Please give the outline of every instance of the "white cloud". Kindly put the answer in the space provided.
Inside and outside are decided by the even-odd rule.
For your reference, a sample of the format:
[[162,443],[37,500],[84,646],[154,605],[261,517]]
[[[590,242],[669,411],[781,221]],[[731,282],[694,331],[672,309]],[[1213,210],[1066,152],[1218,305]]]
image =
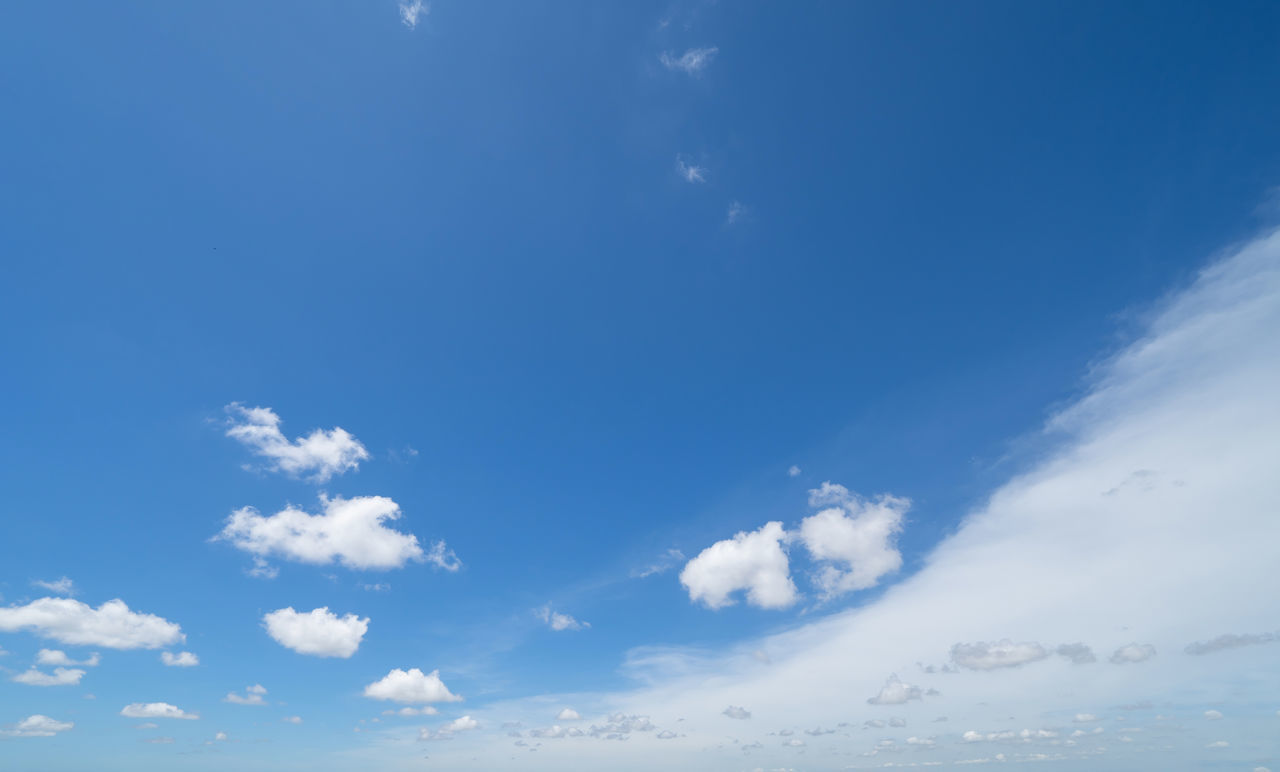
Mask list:
[[[800,467],[793,464],[787,471],[788,476],[794,478],[799,476],[802,471]],[[730,222],[732,222],[734,218],[730,217]],[[731,214],[733,210],[731,205]],[[738,202],[734,202],[735,206]]]
[[312,482],[325,482],[334,475],[358,468],[359,461],[369,459],[369,453],[361,443],[343,429],[335,428],[326,432],[318,429],[306,437],[300,437],[291,442],[284,436],[279,427],[281,420],[270,408],[248,408],[233,402],[225,408],[230,417],[227,436],[239,441],[257,455],[268,459],[268,469],[296,477],[307,475]]
[[255,684],[245,688],[245,694],[241,695],[233,692],[227,694],[224,698],[224,702],[235,704],[260,706],[266,704],[264,697],[268,690],[259,684]]
[[1229,747],[1229,742],[1220,740],[1207,744],[1205,747],[1209,749],[1218,749],[1225,748]]
[[839,564],[823,566],[815,578],[821,594],[825,600],[849,592],[875,586],[884,575],[897,571],[901,567],[902,559],[894,544],[894,538],[901,529],[903,516],[911,504],[909,500],[885,495],[873,501],[863,500],[842,486],[824,483],[824,487],[811,492],[811,499],[834,505],[804,519],[799,530],[799,537],[814,559]]
[[144,722],[144,723],[136,725],[134,729],[143,730],[151,730],[158,729],[159,725],[153,722]]
[[1097,658],[1092,649],[1088,646],[1082,643],[1060,644],[1053,652],[1067,659],[1074,664],[1090,664],[1096,662]]
[[659,60],[667,69],[681,71],[691,75],[698,75],[707,67],[718,52],[718,47],[705,47],[703,48],[692,48],[677,56],[670,52],[660,53]]
[[453,550],[449,549],[443,540],[436,540],[432,545],[425,557],[426,561],[435,567],[450,572],[456,572],[462,567],[462,563]]
[[262,621],[270,637],[282,645],[299,653],[317,656],[348,658],[355,653],[368,629],[369,619],[359,617],[351,612],[340,618],[325,606],[305,613],[295,611],[291,606],[265,614]]
[[589,623],[580,621],[569,615],[553,611],[549,604],[535,610],[535,615],[554,631],[579,630],[590,627]]
[[303,719],[299,716],[287,716],[282,719],[283,722],[290,723],[296,725],[303,723]]
[[161,653],[161,660],[164,665],[174,667],[189,667],[199,665],[199,659],[194,653],[187,651],[183,651],[176,654],[166,651]]
[[1096,715],[1088,713],[1079,713],[1074,716],[1073,721],[1075,723],[1087,723],[1099,721],[1099,719]]
[[86,671],[79,669],[71,669],[60,667],[54,669],[53,674],[46,674],[33,667],[26,671],[13,676],[11,680],[17,683],[34,686],[55,686],[78,685]]
[[36,662],[41,665],[94,667],[100,665],[100,656],[96,653],[91,654],[87,659],[79,661],[73,660],[64,651],[41,648],[37,653]]
[[764,608],[784,608],[794,604],[798,598],[795,586],[790,578],[788,558],[781,543],[786,537],[781,522],[771,521],[752,533],[740,532],[731,539],[720,541],[705,549],[685,566],[680,575],[680,581],[687,588],[691,600],[718,609],[736,602],[729,596],[739,590],[746,590],[748,603]]
[[25,605],[0,608],[0,632],[15,632],[24,630],[71,645],[92,645],[118,649],[157,648],[183,641],[185,637],[179,626],[158,616],[133,612],[119,599],[107,601],[96,609],[70,598],[40,598]]
[[407,671],[393,668],[384,678],[365,687],[364,696],[375,699],[418,704],[422,703],[453,702],[462,701],[461,697],[451,693],[439,677],[438,669],[426,674],[417,668],[412,668]]
[[743,720],[751,718],[751,712],[742,707],[730,705],[722,711],[723,715],[733,719]]
[[32,580],[31,584],[36,587],[40,588],[59,595],[75,595],[74,582],[69,578],[64,576],[55,580]]
[[1043,646],[1034,642],[1015,643],[1007,638],[995,643],[980,642],[971,644],[957,643],[951,648],[951,659],[956,665],[973,670],[991,670],[999,668],[1014,667],[1048,658],[1049,653]]
[[1110,658],[1111,662],[1117,664],[1140,663],[1152,658],[1156,655],[1156,649],[1150,644],[1143,644],[1131,643],[1117,649]]
[[408,561],[423,561],[424,554],[415,536],[388,528],[385,524],[401,517],[400,507],[391,499],[379,496],[358,497],[347,499],[321,495],[320,499],[324,514],[312,515],[291,506],[271,516],[263,517],[252,506],[236,510],[228,517],[225,527],[214,539],[229,541],[238,548],[261,558],[273,555],[304,563],[323,565],[338,562],[350,569],[385,569],[402,567]]
[[13,729],[0,730],[0,735],[20,737],[50,737],[73,728],[75,723],[58,721],[47,716],[39,714],[35,714],[27,717],[16,724]]
[[574,709],[566,707],[557,714],[556,719],[561,721],[580,720],[581,718],[580,714]]
[[[726,224],[730,225],[734,224],[745,217],[748,213],[748,208],[739,201],[735,200],[730,202],[726,214]],[[798,476],[800,472],[800,468],[796,466],[792,466],[789,470],[789,476],[794,477]]]
[[452,739],[455,733],[477,729],[480,723],[469,715],[458,718],[435,731],[425,727],[420,730],[418,739],[423,741],[428,740],[445,740]]
[[226,732],[218,731],[214,737],[214,741],[225,741],[229,738]]
[[653,563],[643,569],[632,571],[631,578],[643,578],[664,573],[686,558],[682,551],[676,548],[669,548]]
[[406,0],[402,0],[399,4],[399,11],[401,20],[403,24],[411,29],[416,28],[420,17],[429,14],[430,7],[421,0],[412,0],[412,3]]
[[1187,645],[1184,650],[1188,655],[1203,655],[1246,646],[1258,645],[1280,641],[1280,636],[1272,633],[1238,635],[1232,634],[1225,634],[1207,641],[1198,641]]
[[129,718],[167,718],[172,719],[195,720],[199,718],[199,714],[188,713],[174,705],[162,702],[153,703],[133,703],[126,706],[121,710],[120,715]]
[[1204,717],[1209,720],[1220,720],[1223,718],[1223,714],[1217,710],[1208,710],[1204,712]]
[[866,701],[870,704],[877,705],[897,705],[904,704],[912,700],[919,700],[923,698],[924,694],[920,687],[901,681],[897,675],[893,674],[886,681],[884,685],[878,693]]
[[698,165],[688,163],[681,157],[677,157],[677,171],[684,180],[691,183],[701,183],[706,181],[706,168]]

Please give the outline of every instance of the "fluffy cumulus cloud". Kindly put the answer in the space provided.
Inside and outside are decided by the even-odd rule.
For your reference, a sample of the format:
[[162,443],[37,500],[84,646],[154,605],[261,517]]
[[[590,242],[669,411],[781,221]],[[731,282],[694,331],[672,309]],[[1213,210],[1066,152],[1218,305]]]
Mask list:
[[393,669],[383,678],[366,686],[363,693],[368,698],[414,704],[462,701],[462,697],[452,694],[440,678],[438,669],[426,674],[418,668],[412,668],[408,670]]
[[578,630],[591,627],[589,623],[578,620],[570,615],[554,611],[549,604],[535,610],[535,614],[542,622],[555,631]]
[[731,539],[716,542],[686,564],[680,575],[680,581],[687,589],[692,600],[716,609],[735,603],[732,594],[745,589],[748,603],[764,608],[784,608],[794,604],[798,598],[797,590],[790,577],[788,557],[782,544],[786,536],[781,522],[773,521],[752,532],[740,532]]
[[258,558],[277,557],[304,563],[323,565],[337,562],[350,569],[386,569],[403,567],[408,561],[422,561],[425,556],[416,536],[391,529],[385,524],[401,517],[400,507],[390,498],[378,496],[347,498],[322,496],[320,498],[323,514],[313,515],[291,506],[271,516],[263,516],[250,506],[237,510],[229,516],[223,529],[214,539],[226,541]]
[[903,517],[911,503],[906,499],[886,495],[870,501],[858,497],[843,486],[828,482],[810,493],[811,505],[826,507],[801,522],[797,536],[815,560],[826,562],[817,573],[816,582],[822,598],[830,598],[852,591],[874,587],[882,576],[899,570],[903,561],[893,541],[901,529]]
[[456,719],[435,730],[428,728],[422,728],[419,733],[418,740],[443,740],[452,739],[456,733],[477,729],[480,725],[478,721],[467,714]]
[[47,649],[42,648],[37,652],[36,659],[37,664],[54,666],[83,667],[94,667],[100,664],[100,654],[94,653],[82,660],[75,660],[61,650]]
[[682,54],[678,55],[669,51],[665,51],[659,55],[659,60],[667,69],[683,72],[690,75],[697,75],[703,72],[718,53],[718,48],[714,47],[689,48]]
[[920,687],[904,682],[894,673],[888,678],[883,686],[877,694],[867,700],[867,704],[878,705],[901,705],[913,700],[923,699],[924,693]]
[[1144,662],[1156,656],[1156,648],[1150,644],[1131,643],[1120,647],[1111,655],[1110,661],[1115,664],[1127,664]]
[[34,686],[57,686],[78,685],[86,671],[79,669],[70,669],[61,667],[55,668],[51,674],[40,671],[33,667],[26,671],[15,675],[11,680],[17,683]]
[[566,707],[557,714],[556,719],[562,721],[573,721],[580,720],[581,718],[580,714],[574,709]]
[[195,720],[199,718],[198,714],[187,712],[172,704],[161,702],[153,703],[134,703],[127,705],[121,710],[120,715],[129,718],[160,718],[190,720]]
[[951,648],[951,659],[956,665],[973,670],[993,670],[999,668],[1015,667],[1044,659],[1050,654],[1043,646],[1034,642],[1017,643],[1006,639],[993,643],[981,642],[969,644],[957,643]]
[[236,402],[225,407],[229,417],[227,436],[239,441],[257,455],[264,458],[268,469],[296,477],[306,476],[314,482],[325,482],[333,476],[358,468],[359,461],[369,459],[369,453],[361,443],[343,429],[337,428],[327,431],[317,429],[308,436],[289,441],[280,429],[281,419],[272,409],[259,407],[247,408]]
[[191,667],[199,664],[199,658],[194,653],[187,651],[183,651],[176,653],[166,651],[161,653],[161,661],[165,666],[176,667]]
[[74,722],[67,722],[59,721],[41,714],[34,714],[20,721],[10,729],[0,730],[0,735],[19,737],[50,737],[62,732],[71,730],[74,726]]
[[267,689],[259,684],[255,684],[245,688],[243,695],[233,692],[229,693],[224,697],[224,701],[232,704],[262,706],[266,704],[265,697],[267,693]]
[[751,712],[742,707],[731,705],[722,710],[722,714],[733,719],[743,720],[751,718]]
[[108,601],[95,608],[70,598],[40,598],[25,605],[0,608],[0,632],[28,631],[70,645],[99,646],[117,649],[159,648],[186,640],[179,626],[158,616],[131,611],[123,601],[118,599]]
[[368,629],[370,619],[357,617],[353,612],[340,617],[323,607],[307,612],[299,612],[289,607],[264,614],[262,623],[272,639],[284,646],[297,652],[314,656],[348,658],[355,653]]

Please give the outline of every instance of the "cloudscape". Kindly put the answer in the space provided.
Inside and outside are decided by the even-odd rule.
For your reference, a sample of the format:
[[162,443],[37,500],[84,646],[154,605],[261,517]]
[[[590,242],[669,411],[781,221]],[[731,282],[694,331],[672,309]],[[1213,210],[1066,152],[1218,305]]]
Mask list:
[[0,522],[0,767],[17,770],[833,770],[914,767],[1280,770],[1280,121],[1276,5],[721,4],[704,2],[606,5],[378,1],[372,4],[18,5],[0,11],[5,103],[1,229],[6,515]]

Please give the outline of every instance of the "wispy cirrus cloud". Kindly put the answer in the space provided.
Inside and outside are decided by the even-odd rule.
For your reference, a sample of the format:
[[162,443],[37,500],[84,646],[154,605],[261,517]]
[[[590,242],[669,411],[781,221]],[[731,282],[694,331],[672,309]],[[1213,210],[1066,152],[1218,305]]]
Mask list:
[[668,70],[679,71],[694,76],[701,74],[717,55],[720,50],[716,47],[702,47],[698,48],[690,48],[679,54],[669,51],[662,52],[659,56],[659,60]]

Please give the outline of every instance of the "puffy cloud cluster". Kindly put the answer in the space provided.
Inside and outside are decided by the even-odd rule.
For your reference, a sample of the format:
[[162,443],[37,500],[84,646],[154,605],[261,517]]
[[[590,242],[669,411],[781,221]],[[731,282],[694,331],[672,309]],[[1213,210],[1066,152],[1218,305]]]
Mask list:
[[233,692],[226,695],[223,701],[234,704],[260,706],[266,704],[264,697],[268,690],[259,684],[255,684],[245,688],[245,694],[241,695]]
[[166,651],[161,653],[161,660],[164,665],[172,667],[191,667],[199,664],[199,658],[194,653],[187,651],[181,651],[176,654]]
[[199,714],[189,713],[171,704],[162,702],[154,703],[134,703],[127,705],[121,710],[120,715],[129,718],[166,718],[171,719],[194,720],[199,719]]
[[63,666],[74,667],[94,667],[100,664],[100,656],[96,653],[91,654],[86,660],[73,660],[64,651],[41,648],[37,653],[36,662],[41,665]]
[[49,737],[74,728],[74,722],[62,722],[40,714],[36,714],[27,717],[16,724],[12,729],[0,730],[0,735],[19,737]]
[[412,668],[406,671],[401,669],[393,669],[385,677],[365,687],[364,694],[368,698],[414,704],[461,701],[462,697],[452,694],[440,678],[438,669],[426,674],[418,668]]
[[262,621],[270,637],[283,646],[299,653],[323,657],[349,658],[355,653],[368,629],[370,618],[361,618],[351,612],[340,618],[326,607],[317,608],[309,612],[299,612],[290,607],[264,614]]
[[85,675],[86,671],[79,669],[70,669],[61,667],[55,668],[52,674],[47,674],[33,667],[28,670],[13,676],[11,680],[17,683],[34,686],[53,686],[78,685],[81,679]]
[[132,612],[121,599],[106,601],[96,609],[79,601],[68,598],[40,598],[25,605],[0,608],[0,632],[27,631],[71,645],[91,645],[119,649],[158,648],[185,641],[180,626],[155,615]]
[[454,720],[437,730],[433,730],[424,727],[420,730],[418,738],[420,741],[433,740],[444,740],[451,739],[456,733],[473,730],[479,728],[479,722],[467,714]]
[[867,703],[875,705],[897,705],[904,704],[912,700],[919,700],[923,698],[924,692],[920,687],[903,682],[897,675],[893,674],[888,679],[878,694],[868,699]]
[[826,482],[810,492],[809,504],[822,510],[802,520],[797,531],[787,532],[780,521],[772,521],[753,532],[740,532],[731,539],[716,542],[687,563],[679,578],[693,600],[714,609],[734,604],[733,593],[745,590],[748,603],[763,608],[787,608],[800,598],[791,576],[786,544],[797,540],[818,565],[813,578],[821,600],[828,600],[843,594],[875,586],[883,576],[898,570],[903,562],[895,544],[909,500],[885,495],[873,500],[863,499],[841,485]]
[[370,455],[363,445],[341,427],[326,431],[317,429],[308,436],[289,441],[280,430],[281,419],[272,409],[259,407],[247,408],[234,402],[225,408],[230,417],[227,436],[239,441],[257,455],[267,459],[268,469],[296,477],[306,475],[314,482],[325,482],[333,476],[357,468],[360,461],[368,459]]
[[992,670],[1000,668],[1014,667],[1044,659],[1049,656],[1049,652],[1038,643],[1032,642],[1015,643],[1008,638],[994,643],[982,642],[969,644],[957,643],[951,648],[951,659],[958,666],[973,670]]
[[228,517],[225,527],[214,539],[227,541],[258,558],[276,556],[303,563],[322,565],[337,562],[351,569],[386,569],[402,567],[408,561],[421,561],[425,557],[416,537],[387,527],[386,523],[401,517],[400,507],[390,498],[378,496],[345,498],[323,496],[319,497],[324,514],[312,515],[291,506],[271,516],[262,516],[255,508],[247,507],[235,511]]
[[1143,644],[1131,643],[1117,649],[1110,657],[1110,661],[1115,664],[1126,664],[1143,662],[1155,656],[1157,650],[1150,644]]

